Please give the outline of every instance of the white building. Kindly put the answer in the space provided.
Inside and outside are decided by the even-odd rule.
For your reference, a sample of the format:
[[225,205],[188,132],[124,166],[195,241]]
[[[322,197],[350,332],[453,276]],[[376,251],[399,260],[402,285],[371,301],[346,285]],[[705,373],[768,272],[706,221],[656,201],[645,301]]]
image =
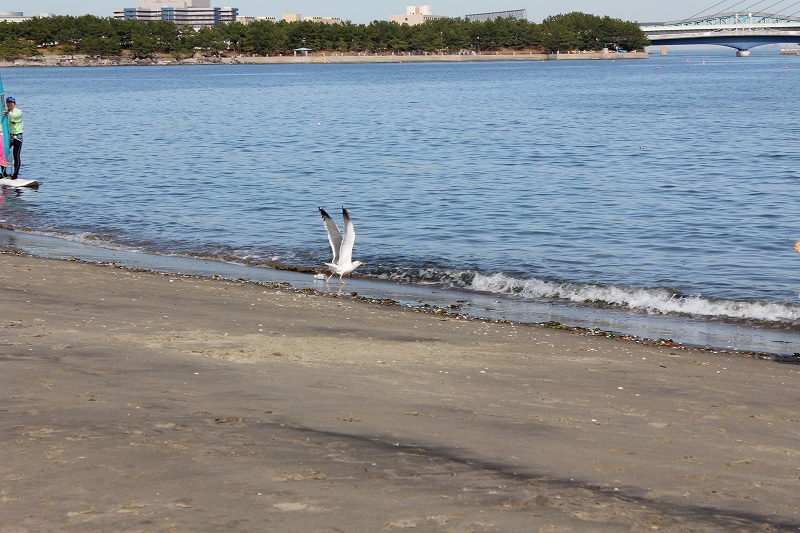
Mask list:
[[[25,17],[23,12],[9,11],[2,11],[0,14],[0,21],[11,22],[21,22],[33,18],[33,16]],[[35,16],[42,18],[52,17],[56,15],[52,13],[41,13]]]
[[303,18],[305,19],[303,20],[312,22],[330,24],[341,24],[341,19],[337,17],[326,17],[312,16],[308,16]]
[[259,17],[253,16],[237,16],[237,21],[243,24],[247,24],[258,21],[276,22],[276,17],[260,16]]
[[177,8],[210,8],[211,4],[210,0],[140,0],[139,5],[140,9],[161,9],[166,7]]
[[407,9],[405,15],[392,15],[390,18],[390,22],[396,22],[400,24],[406,24],[410,26],[421,24],[430,20],[434,20],[447,18],[449,17],[433,15],[432,12],[431,6],[417,6],[407,5]]
[[114,10],[113,17],[120,20],[131,20],[154,21],[163,20],[172,22],[178,25],[188,25],[196,28],[209,27],[236,21],[238,14],[238,8],[226,7],[211,7],[211,0],[140,0],[139,7]]
[[282,15],[281,20],[287,22],[298,22],[302,21],[322,23],[333,24],[341,24],[341,19],[337,17],[303,16],[299,13],[287,13]]

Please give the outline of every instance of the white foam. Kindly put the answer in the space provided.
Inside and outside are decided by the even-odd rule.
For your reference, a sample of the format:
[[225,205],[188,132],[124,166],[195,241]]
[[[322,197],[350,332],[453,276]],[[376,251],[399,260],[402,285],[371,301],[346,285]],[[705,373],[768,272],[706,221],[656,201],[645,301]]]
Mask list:
[[482,275],[476,274],[469,289],[484,292],[511,295],[527,298],[553,298],[579,303],[596,303],[656,314],[683,314],[701,317],[715,317],[776,322],[797,322],[800,318],[800,306],[779,302],[753,301],[738,301],[707,298],[699,295],[679,296],[668,290],[659,288],[649,289],[637,288],[619,285],[600,285],[553,282],[537,279],[520,280],[503,274]]
[[64,233],[56,231],[42,230],[30,230],[26,229],[25,233],[32,235],[55,238],[72,243],[89,246],[94,248],[135,253],[147,253],[145,249],[119,243],[108,238],[91,232],[69,233]]

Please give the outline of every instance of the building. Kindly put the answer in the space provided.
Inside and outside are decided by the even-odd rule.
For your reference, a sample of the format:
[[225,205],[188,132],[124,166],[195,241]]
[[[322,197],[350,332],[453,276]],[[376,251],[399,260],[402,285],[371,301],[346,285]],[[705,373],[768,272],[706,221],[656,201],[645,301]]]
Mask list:
[[[21,22],[35,17],[31,17],[33,16],[25,17],[23,12],[9,11],[2,11],[0,14],[0,21],[9,22]],[[52,13],[41,13],[35,16],[38,17],[43,18],[56,16]]]
[[484,13],[464,15],[469,22],[484,22],[489,20],[506,19],[510,18],[520,20],[527,20],[527,13],[525,9],[515,10]]
[[390,18],[390,22],[396,22],[400,24],[406,24],[410,26],[421,24],[431,20],[444,19],[449,17],[443,16],[432,15],[431,6],[414,6],[408,5],[406,11],[406,15],[392,15]]
[[304,21],[308,21],[312,22],[328,24],[342,24],[341,19],[337,17],[328,17],[310,16],[304,17]]
[[298,22],[302,21],[323,23],[332,24],[341,24],[341,19],[337,17],[331,17],[309,16],[304,17],[298,13],[289,13],[287,14],[283,14],[281,20],[288,22]]
[[157,21],[161,20],[173,22],[177,25],[185,25],[197,28],[210,27],[225,23],[236,22],[238,14],[238,8],[228,7],[212,7],[209,0],[140,0],[138,8],[127,8],[115,10],[113,14],[114,19],[126,20]]
[[276,21],[276,17],[260,16],[259,17],[253,16],[237,16],[236,21],[243,24],[247,24],[258,21],[265,21],[275,23]]

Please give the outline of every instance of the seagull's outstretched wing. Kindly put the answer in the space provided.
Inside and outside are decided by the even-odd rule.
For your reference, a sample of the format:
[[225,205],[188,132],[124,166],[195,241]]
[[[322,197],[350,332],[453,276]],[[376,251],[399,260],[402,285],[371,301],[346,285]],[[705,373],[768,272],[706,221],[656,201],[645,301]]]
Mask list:
[[355,239],[355,233],[354,226],[345,207],[342,207],[343,221],[343,236],[339,253],[341,264],[348,265],[352,262],[352,255]]
[[[339,229],[337,225],[325,210],[319,207],[319,210],[323,219],[327,230],[329,242],[333,252],[332,264],[338,264],[340,259],[340,251],[343,239]],[[352,243],[350,249],[352,252]]]

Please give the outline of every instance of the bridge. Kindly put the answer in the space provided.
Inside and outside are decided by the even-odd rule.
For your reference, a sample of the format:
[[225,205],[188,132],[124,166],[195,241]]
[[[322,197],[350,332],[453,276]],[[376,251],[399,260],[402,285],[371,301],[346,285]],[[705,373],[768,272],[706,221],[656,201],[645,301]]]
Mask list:
[[642,24],[641,28],[653,45],[686,45],[707,44],[724,46],[736,49],[739,56],[748,56],[750,49],[760,46],[777,43],[800,43],[800,17],[759,12],[740,13],[736,12],[722,12],[707,16],[696,16],[678,21]]

